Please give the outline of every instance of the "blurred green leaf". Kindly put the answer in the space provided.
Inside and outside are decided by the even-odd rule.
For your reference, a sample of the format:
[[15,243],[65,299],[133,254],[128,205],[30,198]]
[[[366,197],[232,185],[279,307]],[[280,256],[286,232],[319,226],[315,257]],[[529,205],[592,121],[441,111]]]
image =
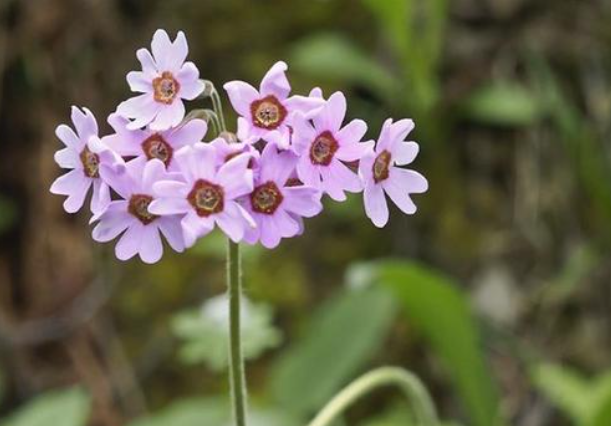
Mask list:
[[[178,401],[159,412],[138,420],[131,422],[128,426],[232,426],[230,407],[227,400],[223,398],[191,398]],[[284,413],[273,410],[260,409],[256,407],[250,409],[249,426],[299,426],[299,422]]]
[[400,83],[385,69],[363,52],[349,40],[341,36],[333,34],[320,34],[303,39],[293,46],[291,66],[298,71],[323,80],[336,80],[351,84],[358,84],[369,88],[372,92],[381,94],[385,99],[392,99],[400,87]]
[[505,126],[528,126],[540,120],[543,114],[543,104],[536,94],[520,83],[504,81],[497,81],[476,90],[464,103],[462,107],[467,116],[477,121],[487,124]]
[[272,371],[272,394],[277,403],[291,412],[303,417],[319,409],[356,373],[367,363],[380,347],[392,323],[395,312],[395,305],[388,292],[378,288],[358,291],[344,291],[326,303],[315,312],[302,338],[289,348]]
[[13,201],[5,197],[0,195],[0,234],[4,233],[7,230],[14,224],[17,217],[17,210],[15,205]]
[[[229,324],[228,313],[228,301],[226,295],[221,295],[206,301],[201,309],[193,309],[180,313],[173,318],[172,325],[173,331],[183,342],[179,354],[183,361],[190,364],[203,362],[215,371],[223,371],[227,366],[228,362],[227,349]],[[266,350],[277,346],[281,341],[281,334],[273,325],[273,312],[271,306],[260,303],[253,303],[244,297],[242,305],[242,346],[243,354],[246,359],[254,359]]]
[[454,281],[424,266],[413,263],[405,263],[389,261],[378,265],[379,279],[393,291],[403,305],[405,313],[415,328],[421,332],[429,341],[449,372],[469,414],[474,426],[490,426],[499,424],[498,390],[493,382],[482,351],[478,328],[472,316],[467,297]]
[[51,391],[43,394],[37,397],[18,410],[7,419],[0,422],[1,426],[47,426],[51,425],[62,426],[84,426],[87,424],[90,411],[90,398],[81,388],[71,388],[69,389]]
[[557,407],[571,418],[576,426],[608,426],[611,418],[611,372],[599,376],[590,381],[578,373],[567,367],[550,364],[543,364],[533,368],[531,375],[535,384],[544,395]]

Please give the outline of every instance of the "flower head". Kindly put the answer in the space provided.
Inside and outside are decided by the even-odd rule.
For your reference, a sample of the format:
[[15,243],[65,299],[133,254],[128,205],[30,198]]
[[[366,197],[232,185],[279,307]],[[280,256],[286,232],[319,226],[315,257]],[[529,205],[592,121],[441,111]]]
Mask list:
[[413,193],[422,193],[428,190],[428,182],[421,174],[415,171],[397,167],[409,164],[415,159],[419,150],[418,144],[414,142],[406,142],[405,139],[414,127],[413,120],[405,119],[393,123],[393,119],[388,119],[384,123],[374,151],[369,152],[360,160],[359,173],[364,183],[364,202],[366,214],[377,227],[382,227],[388,222],[389,212],[385,196],[385,192],[395,204],[406,214],[414,214],[417,208],[409,196]]
[[296,168],[299,179],[305,184],[319,189],[323,191],[336,201],[342,201],[346,199],[345,191],[358,192],[362,190],[362,184],[358,177],[346,164],[357,161],[372,148],[373,142],[360,142],[368,128],[363,120],[353,120],[342,128],[346,112],[346,101],[344,95],[340,92],[336,92],[328,100],[325,105],[312,119],[312,123],[303,115],[297,114],[294,121],[293,144],[293,149],[300,157]]
[[93,213],[97,213],[105,208],[110,201],[110,194],[108,186],[102,177],[110,170],[114,170],[122,167],[123,160],[101,142],[98,136],[98,127],[97,122],[91,111],[86,108],[80,109],[72,106],[71,118],[76,131],[66,125],[62,124],[56,128],[56,135],[64,143],[65,147],[55,153],[55,161],[62,169],[72,169],[55,180],[50,189],[51,193],[68,196],[63,205],[65,210],[69,213],[74,213],[80,210],[91,187],[93,187],[93,194],[91,198],[90,208]]
[[148,208],[155,215],[182,215],[181,223],[186,246],[191,247],[198,238],[212,231],[216,225],[236,243],[242,239],[246,228],[254,226],[254,222],[248,213],[238,204],[237,199],[251,192],[253,188],[253,173],[247,168],[251,156],[243,154],[233,158],[217,168],[217,154],[214,147],[207,144],[197,144],[183,148],[176,153],[176,160],[184,181],[180,182],[170,180],[157,182],[154,186],[156,198]]
[[179,31],[175,41],[171,41],[167,33],[163,30],[157,30],[153,36],[152,45],[152,53],[143,48],[137,51],[137,56],[142,66],[142,71],[132,71],[126,76],[132,92],[142,93],[123,102],[117,108],[117,113],[133,121],[126,126],[132,130],[148,126],[155,131],[165,130],[178,125],[185,116],[185,108],[182,100],[193,100],[204,91],[204,83],[199,80],[199,72],[196,66],[191,62],[185,62],[188,52],[188,46],[184,33]]
[[251,244],[261,241],[262,245],[268,248],[273,248],[277,246],[282,238],[289,238],[300,234],[303,229],[302,217],[313,217],[322,211],[321,194],[318,189],[302,185],[294,186],[290,180],[297,161],[295,154],[290,151],[279,152],[274,145],[268,144],[265,148],[258,163],[258,172],[253,191],[243,200],[243,204],[252,216],[258,226],[248,229],[245,236],[245,241]]
[[238,138],[247,143],[255,143],[261,139],[277,145],[282,150],[288,148],[290,144],[290,128],[294,113],[298,111],[307,116],[313,113],[323,105],[323,100],[317,97],[289,96],[291,88],[285,74],[288,68],[285,62],[280,61],[274,64],[262,79],[259,90],[247,83],[240,81],[233,81],[223,85],[235,110],[240,116],[238,120]]
[[180,177],[175,174],[167,172],[164,163],[157,159],[148,161],[143,157],[139,157],[128,162],[124,174],[110,173],[107,178],[112,188],[122,199],[110,202],[106,210],[94,216],[90,222],[99,221],[92,234],[94,240],[100,242],[108,242],[123,234],[115,247],[115,254],[119,260],[128,260],[137,254],[146,263],[155,263],[161,259],[163,252],[163,247],[160,234],[164,236],[172,248],[180,253],[185,249],[180,222],[181,217],[176,215],[160,216],[151,213],[148,208],[155,197],[153,190],[153,183],[162,180],[172,180]]
[[123,157],[135,157],[142,156],[150,160],[155,158],[161,160],[169,171],[176,171],[177,167],[173,159],[175,152],[184,146],[201,142],[207,131],[207,125],[204,120],[196,119],[190,120],[175,127],[162,131],[154,131],[148,128],[133,130],[129,129],[129,120],[115,113],[109,116],[108,121],[116,133],[103,137],[102,141],[110,148]]

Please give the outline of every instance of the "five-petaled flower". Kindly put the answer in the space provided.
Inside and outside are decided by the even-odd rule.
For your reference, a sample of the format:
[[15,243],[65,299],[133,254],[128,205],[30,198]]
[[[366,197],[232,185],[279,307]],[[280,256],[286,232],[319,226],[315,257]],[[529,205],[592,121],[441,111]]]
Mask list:
[[207,125],[204,120],[196,119],[187,121],[175,127],[162,131],[154,131],[149,128],[129,130],[129,120],[115,113],[109,116],[108,121],[116,133],[101,138],[103,142],[121,156],[126,157],[134,157],[143,156],[150,160],[155,158],[161,160],[171,172],[177,169],[173,158],[176,151],[184,146],[191,145],[202,141],[207,131]]
[[157,198],[148,206],[151,213],[159,215],[183,215],[181,222],[186,247],[192,246],[198,238],[209,233],[216,225],[235,242],[242,240],[246,228],[255,226],[253,219],[236,200],[241,197],[252,192],[253,186],[252,170],[247,168],[251,157],[247,154],[242,154],[229,160],[218,168],[215,149],[209,145],[201,143],[183,148],[176,153],[176,161],[183,178],[182,182],[171,180],[157,182],[153,187]]
[[296,169],[299,179],[306,184],[322,190],[336,201],[342,201],[346,199],[345,191],[358,192],[362,191],[362,184],[356,173],[352,172],[346,164],[357,161],[372,148],[373,142],[360,142],[368,128],[364,121],[356,119],[342,127],[346,112],[346,101],[344,95],[340,92],[336,92],[328,100],[325,105],[312,119],[313,124],[303,115],[297,114],[295,118],[293,138],[293,149],[300,156]]
[[55,194],[68,196],[64,203],[64,209],[69,213],[74,213],[81,209],[89,190],[93,185],[93,193],[91,197],[90,208],[92,213],[97,213],[101,211],[107,206],[111,199],[108,185],[102,176],[110,170],[119,169],[123,167],[121,158],[101,142],[98,136],[98,127],[97,122],[91,111],[86,108],[80,109],[76,107],[72,107],[71,117],[76,133],[68,126],[63,124],[58,126],[56,130],[57,136],[66,146],[55,153],[55,161],[62,169],[73,169],[56,179],[49,190]]
[[277,145],[280,149],[287,149],[290,144],[291,125],[294,114],[298,111],[307,116],[321,108],[323,104],[323,99],[316,97],[306,97],[296,95],[289,97],[291,87],[286,76],[287,66],[285,62],[280,61],[274,64],[263,78],[258,91],[248,83],[241,81],[228,82],[224,86],[233,107],[240,116],[238,120],[238,138],[247,143],[255,143],[262,139],[267,142]]
[[125,173],[110,173],[107,178],[113,190],[122,198],[112,201],[105,210],[92,218],[90,222],[100,221],[93,230],[92,236],[95,241],[106,242],[113,240],[123,233],[115,247],[115,253],[118,259],[127,260],[138,254],[142,261],[146,263],[154,263],[162,259],[163,249],[160,233],[164,236],[172,248],[179,253],[185,249],[181,226],[181,217],[177,215],[158,216],[150,212],[148,208],[154,198],[153,186],[156,181],[169,181],[180,178],[178,174],[167,172],[162,160],[154,159],[149,161],[144,157],[139,157],[127,162]]
[[269,143],[265,148],[258,163],[258,172],[253,191],[243,199],[243,204],[255,220],[257,226],[247,230],[244,240],[248,243],[253,244],[260,240],[262,245],[268,248],[275,248],[280,242],[281,238],[289,238],[300,234],[302,227],[301,217],[313,217],[322,211],[321,192],[315,188],[302,185],[293,185],[290,179],[298,159],[295,154],[289,151],[278,152],[277,147]]
[[415,171],[396,167],[410,164],[417,156],[419,149],[418,144],[410,141],[406,142],[405,139],[414,127],[414,121],[407,119],[400,120],[393,123],[393,119],[388,119],[384,123],[374,151],[370,151],[361,158],[359,166],[359,173],[364,182],[364,202],[366,214],[377,227],[384,227],[388,221],[389,212],[385,196],[385,192],[399,209],[408,214],[416,213],[416,206],[411,199],[410,194],[415,193],[422,193],[428,190],[428,182],[421,174]]
[[203,92],[204,84],[199,78],[199,69],[191,62],[185,62],[188,52],[188,46],[184,33],[179,31],[176,40],[172,43],[167,33],[163,30],[157,30],[153,36],[152,45],[152,53],[143,48],[137,51],[137,55],[142,67],[142,71],[132,71],[126,77],[132,91],[143,93],[121,103],[116,110],[121,116],[134,120],[126,126],[130,129],[138,129],[148,125],[151,129],[156,131],[169,129],[178,125],[185,116],[185,108],[182,100],[193,100]]

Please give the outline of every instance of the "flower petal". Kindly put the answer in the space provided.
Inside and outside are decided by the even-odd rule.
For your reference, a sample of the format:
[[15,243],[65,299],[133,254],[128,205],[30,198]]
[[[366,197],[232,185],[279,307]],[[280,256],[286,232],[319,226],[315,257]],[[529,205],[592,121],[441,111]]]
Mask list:
[[172,44],[168,35],[166,31],[159,28],[154,34],[151,45],[152,49],[153,56],[157,65],[157,67],[160,72],[167,71],[171,71],[170,67],[171,61],[171,55],[173,48]]
[[92,231],[92,236],[95,241],[103,243],[113,240],[133,223],[133,222],[138,220],[127,212],[127,201],[123,200],[111,202],[105,212],[99,218],[100,221]]
[[188,45],[186,37],[183,31],[178,31],[177,35],[168,54],[167,63],[169,70],[175,72],[181,69],[181,67],[185,61],[188,54]]
[[397,168],[392,168],[389,176],[381,185],[394,203],[406,214],[412,214],[416,212],[417,208],[411,199],[409,193],[420,193],[425,192],[428,188],[428,182],[421,174],[412,170],[408,170]]
[[197,240],[199,238],[210,232],[214,227],[214,221],[211,217],[205,218],[199,217],[196,212],[192,210],[186,216],[182,218],[181,223],[185,245],[188,248],[193,246]]
[[273,95],[281,100],[286,98],[292,89],[286,77],[286,72],[288,68],[287,64],[282,61],[277,61],[270,69],[263,78],[260,85],[260,92],[262,96]]
[[234,242],[238,242],[244,237],[245,224],[245,220],[241,212],[238,208],[237,203],[233,202],[225,203],[224,211],[215,215],[214,216],[214,220],[222,231]]
[[260,180],[263,182],[272,181],[282,186],[283,186],[294,171],[298,160],[298,157],[289,151],[278,152],[275,146],[270,144],[265,147],[260,160],[261,168]]
[[184,251],[185,247],[185,244],[182,230],[180,217],[174,216],[167,217],[162,217],[158,219],[158,225],[160,230],[170,245],[175,251],[180,252]]
[[253,189],[253,177],[252,170],[247,169],[251,156],[247,154],[242,154],[224,163],[220,168],[217,175],[217,179],[224,189],[226,199],[233,199],[250,193]]
[[124,233],[115,247],[115,254],[118,259],[125,261],[135,256],[138,252],[140,248],[143,235],[143,231],[144,225],[136,220],[131,225]]
[[199,71],[193,62],[186,62],[181,68],[175,77],[178,79],[180,86],[179,96],[184,99],[188,100],[192,100],[198,97],[204,90],[205,86],[204,82],[199,79]]
[[143,93],[152,92],[152,79],[148,75],[143,72],[139,71],[132,71],[127,74],[126,79],[130,87],[133,92],[141,92]]
[[185,107],[181,99],[175,99],[172,104],[162,106],[154,120],[150,122],[149,126],[151,130],[159,131],[166,130],[179,124],[183,119],[185,115]]
[[372,221],[375,226],[381,228],[385,226],[389,218],[389,213],[387,204],[382,186],[372,182],[365,186],[364,193],[364,203],[366,214]]
[[140,257],[142,261],[148,264],[152,264],[158,262],[161,258],[163,254],[163,247],[158,228],[154,223],[152,223],[143,226],[142,237],[139,252]]
[[242,81],[232,81],[224,84],[224,88],[235,111],[240,115],[246,118],[250,121],[251,119],[251,104],[260,97],[258,91],[251,85]]
[[[183,214],[191,212],[193,210],[187,199],[183,198],[159,198],[154,200],[150,203],[148,207],[148,211],[153,214],[162,216]],[[166,182],[160,182],[155,185],[155,188],[162,183]]]
[[67,147],[57,151],[54,155],[54,159],[57,164],[62,168],[67,169],[71,169],[80,168],[82,165],[79,154],[76,150]]
[[126,118],[133,119],[135,120],[127,125],[127,129],[132,130],[136,130],[147,125],[155,118],[162,106],[162,104],[155,102],[153,95],[148,93],[146,93],[131,98],[119,104],[117,108],[117,113]]
[[283,188],[283,192],[285,199],[282,205],[284,209],[295,214],[306,217],[312,217],[318,214],[322,211],[321,196],[321,192],[315,188],[302,186],[296,187],[287,187]]
[[89,188],[91,184],[91,179],[85,176],[81,169],[75,169],[61,176],[55,180],[50,189],[50,193],[61,195],[68,195],[68,197],[64,203],[64,209],[69,213],[74,213],[82,207]]
[[136,53],[137,57],[141,64],[142,70],[151,80],[157,76],[159,72],[157,65],[154,60],[150,52],[144,48],[140,48]]
[[111,201],[110,190],[108,184],[100,179],[92,179],[93,185],[93,191],[90,203],[90,209],[93,214],[96,214],[105,210]]
[[347,144],[351,143],[360,142],[365,134],[367,130],[367,126],[364,121],[359,119],[353,120],[336,133],[337,138],[340,143]]
[[322,110],[316,115],[313,118],[314,123],[317,130],[331,130],[332,132],[336,132],[340,129],[346,114],[346,99],[342,92],[337,92],[333,93]]
[[82,108],[82,112],[79,108],[73,106],[72,109],[71,118],[76,129],[78,135],[81,140],[86,143],[91,136],[98,136],[98,127],[97,122],[95,118],[90,110],[86,108]]
[[272,217],[268,215],[262,217],[260,224],[260,238],[261,244],[265,247],[269,249],[273,249],[280,243],[281,237],[281,233]]
[[166,134],[164,136],[174,149],[177,149],[187,145],[191,145],[202,141],[207,132],[208,128],[206,121],[199,119],[193,119],[188,121],[184,124],[172,130]]
[[76,134],[68,125],[62,124],[57,127],[55,132],[57,137],[69,148],[75,149],[79,154],[85,146],[85,142],[80,140]]
[[397,165],[406,165],[411,163],[416,157],[419,151],[419,145],[415,142],[400,142],[395,145],[392,153],[392,158]]

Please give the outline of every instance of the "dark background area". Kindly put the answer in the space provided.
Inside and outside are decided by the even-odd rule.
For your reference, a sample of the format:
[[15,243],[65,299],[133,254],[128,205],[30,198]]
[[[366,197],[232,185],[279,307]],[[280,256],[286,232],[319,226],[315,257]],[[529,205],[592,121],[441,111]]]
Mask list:
[[[499,423],[525,426],[610,425],[611,420],[591,420],[597,403],[611,414],[611,214],[611,2],[603,0],[307,0],[141,1],[131,0],[0,0],[0,356],[2,425],[38,425],[18,418],[31,403],[32,398],[77,384],[87,396],[82,420],[56,422],[56,426],[121,425],[163,409],[168,417],[137,425],[207,425],[199,409],[228,393],[223,367],[210,368],[209,351],[225,350],[219,336],[192,336],[200,305],[224,292],[223,239],[215,234],[180,256],[167,249],[162,262],[153,266],[114,260],[111,244],[95,245],[91,240],[87,213],[70,216],[61,209],[62,198],[49,194],[50,183],[61,173],[52,158],[61,143],[53,136],[56,125],[69,122],[70,105],[87,106],[97,115],[102,134],[111,131],[104,118],[130,93],[124,74],[138,67],[135,49],[148,46],[156,28],[186,32],[191,54],[203,77],[218,85],[237,78],[255,84],[276,60],[287,60],[293,90],[306,95],[312,86],[321,86],[327,96],[337,89],[346,92],[350,118],[365,118],[375,139],[385,117],[414,117],[421,152],[413,167],[429,178],[430,192],[414,197],[420,211],[409,217],[392,208],[390,225],[379,231],[365,218],[360,194],[339,205],[327,200],[324,213],[306,223],[305,236],[285,241],[276,250],[252,249],[245,252],[245,280],[248,298],[264,307],[267,323],[279,337],[247,365],[252,404],[288,416],[285,426],[312,416],[314,407],[275,403],[290,375],[287,356],[307,349],[312,327],[341,319],[319,318],[354,296],[350,290],[364,269],[354,266],[361,262],[392,258],[408,269],[416,262],[422,286],[440,276],[471,310],[483,366],[451,359],[453,340],[462,330],[435,328],[435,316],[443,316],[447,303],[431,295],[418,321],[402,310],[373,330],[358,360],[355,354],[328,389],[335,390],[374,365],[396,364],[414,370],[430,389],[443,419],[479,426],[500,415]],[[385,390],[365,400],[346,415],[346,425],[399,426],[408,424],[397,393]],[[335,341],[358,340],[369,322],[369,305],[352,301],[354,324],[337,325]],[[493,386],[498,401],[477,403],[477,395],[487,395],[485,386]],[[338,356],[330,348],[326,358],[312,358],[314,370]],[[192,355],[181,354],[181,345],[196,340]],[[183,420],[169,420],[171,407],[185,412]],[[296,398],[315,389],[294,383]],[[51,396],[42,402],[65,408]],[[204,402],[176,406],[186,398]],[[82,399],[68,397],[68,404],[81,404]]]

